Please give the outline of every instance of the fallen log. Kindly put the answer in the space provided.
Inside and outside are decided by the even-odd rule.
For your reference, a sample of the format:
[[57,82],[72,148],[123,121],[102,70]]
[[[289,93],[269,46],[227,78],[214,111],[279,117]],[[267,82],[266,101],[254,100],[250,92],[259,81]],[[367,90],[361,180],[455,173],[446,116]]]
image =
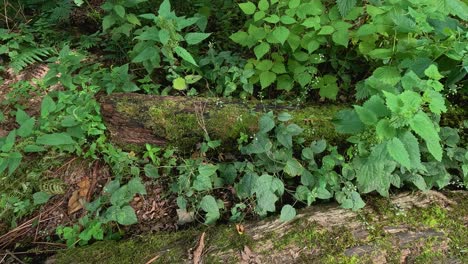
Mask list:
[[231,148],[236,145],[236,141],[240,133],[253,134],[257,129],[258,118],[261,114],[271,110],[278,112],[287,111],[294,117],[291,121],[304,128],[303,137],[308,141],[324,138],[330,141],[335,142],[343,138],[335,133],[332,121],[335,114],[346,106],[333,105],[313,106],[292,106],[261,102],[245,102],[232,100],[213,98],[161,96],[134,94],[114,94],[100,97],[101,111],[112,141],[122,147],[127,148],[132,145],[143,145],[147,143],[159,146],[174,146],[183,151],[191,151],[195,149],[196,144],[202,142],[207,133],[212,140],[221,140],[224,148]]
[[281,222],[275,217],[259,221],[243,223],[242,228],[234,225],[222,225],[204,228],[193,228],[170,233],[162,233],[134,238],[120,242],[111,241],[99,242],[87,247],[66,250],[50,259],[51,263],[103,263],[195,263],[194,260],[202,258],[204,263],[415,263],[415,258],[425,263],[464,263],[465,256],[463,250],[468,244],[466,227],[468,220],[466,216],[468,212],[468,192],[464,191],[447,193],[448,196],[437,192],[430,191],[426,193],[404,193],[393,196],[389,199],[378,197],[368,197],[368,206],[358,213],[343,209],[334,204],[316,205],[300,211],[296,218],[289,222]]

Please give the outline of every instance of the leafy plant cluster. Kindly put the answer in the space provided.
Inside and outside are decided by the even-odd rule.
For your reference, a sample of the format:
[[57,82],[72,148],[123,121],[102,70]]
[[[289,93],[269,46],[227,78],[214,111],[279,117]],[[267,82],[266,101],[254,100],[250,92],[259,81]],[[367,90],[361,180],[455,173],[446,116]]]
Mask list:
[[[41,174],[21,168],[28,157],[70,154],[105,162],[111,168],[114,178],[104,188],[102,195],[86,205],[87,215],[74,225],[58,228],[57,233],[69,246],[84,245],[92,241],[119,237],[114,226],[135,224],[139,220],[129,203],[136,195],[146,195],[145,181],[169,182],[171,192],[177,195],[178,216],[185,222],[203,219],[207,225],[220,220],[240,221],[253,214],[261,217],[280,211],[280,218],[286,221],[295,217],[297,207],[312,205],[315,201],[335,199],[345,208],[357,210],[364,206],[361,194],[375,192],[387,197],[391,189],[410,185],[422,190],[454,185],[458,188],[468,186],[468,149],[461,131],[464,127],[440,127],[441,116],[454,108],[451,101],[455,97],[466,98],[467,48],[466,24],[468,7],[460,0],[350,1],[290,0],[228,1],[192,1],[184,8],[178,2],[141,0],[134,1],[108,0],[91,15],[102,25],[102,30],[91,34],[81,32],[76,36],[60,37],[62,33],[54,33],[49,21],[63,21],[75,11],[89,5],[91,1],[25,1],[24,17],[32,7],[47,10],[28,25],[22,17],[20,25],[13,23],[13,16],[6,17],[7,28],[0,30],[0,57],[17,73],[36,62],[47,61],[49,72],[35,85],[22,81],[17,82],[1,104],[0,125],[13,118],[15,124],[5,137],[0,137],[0,173],[2,182],[6,182],[25,172],[27,182],[22,187],[0,196],[0,219],[8,219],[11,225],[48,201],[61,187],[41,188]],[[176,149],[164,149],[148,145],[141,153],[126,152],[108,142],[105,126],[96,97],[99,93],[136,92],[154,94],[212,95],[245,99],[255,97],[316,99],[313,89],[323,98],[334,100],[341,94],[354,98],[352,108],[339,112],[334,121],[337,132],[348,136],[348,144],[339,147],[323,140],[307,142],[300,136],[304,129],[293,123],[291,114],[269,112],[259,117],[258,130],[254,135],[239,134],[236,161],[221,161],[210,156],[223,143],[206,135],[205,142],[201,142],[199,158],[181,156]],[[34,92],[43,94],[38,115],[30,115],[23,103]],[[233,12],[221,15],[217,5]],[[16,6],[8,5],[5,10],[16,10]]]

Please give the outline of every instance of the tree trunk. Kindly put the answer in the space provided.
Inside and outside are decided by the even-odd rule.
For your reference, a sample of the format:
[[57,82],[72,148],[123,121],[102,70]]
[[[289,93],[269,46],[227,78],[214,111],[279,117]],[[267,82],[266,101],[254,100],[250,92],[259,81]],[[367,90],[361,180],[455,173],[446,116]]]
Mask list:
[[105,241],[96,243],[92,246],[64,251],[51,259],[51,263],[151,263],[195,263],[194,260],[201,260],[205,263],[372,263],[414,263],[416,258],[422,263],[463,263],[463,249],[468,243],[466,236],[468,192],[464,191],[448,193],[448,197],[438,192],[430,191],[426,193],[405,193],[394,196],[389,199],[368,196],[368,206],[360,212],[354,212],[341,208],[334,204],[316,205],[300,211],[292,222],[281,222],[277,217],[245,223],[241,226],[229,225],[222,225],[205,228],[187,229],[171,233],[161,233],[120,242]]
[[229,149],[236,145],[236,141],[241,132],[248,134],[255,133],[259,116],[264,112],[272,110],[276,112],[287,111],[294,117],[291,121],[305,129],[302,136],[308,141],[324,138],[335,143],[340,138],[334,131],[332,120],[336,112],[345,107],[335,105],[299,107],[280,105],[276,105],[260,102],[244,102],[224,99],[210,98],[159,96],[135,94],[113,94],[108,96],[104,96],[99,99],[104,120],[110,132],[112,141],[123,147],[130,145],[141,145],[147,143],[159,146],[173,146],[185,151],[194,150],[197,143],[202,142],[207,133],[212,140],[221,139],[224,148]]

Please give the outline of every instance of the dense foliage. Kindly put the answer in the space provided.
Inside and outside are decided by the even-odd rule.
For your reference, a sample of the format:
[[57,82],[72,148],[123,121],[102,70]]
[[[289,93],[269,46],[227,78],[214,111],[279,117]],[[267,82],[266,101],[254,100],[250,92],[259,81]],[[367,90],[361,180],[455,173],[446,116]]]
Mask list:
[[[22,167],[27,157],[47,157],[66,153],[104,161],[112,170],[113,180],[105,186],[102,195],[86,205],[87,215],[73,226],[61,227],[56,232],[71,246],[114,237],[111,223],[130,225],[138,222],[134,210],[129,204],[136,194],[147,194],[142,180],[159,181],[170,186],[169,191],[177,196],[178,213],[187,221],[203,218],[206,225],[219,220],[240,221],[253,214],[263,216],[279,211],[283,221],[293,219],[300,204],[309,206],[319,199],[334,199],[345,208],[357,210],[365,205],[360,195],[375,191],[384,196],[393,188],[408,186],[424,190],[447,187],[468,188],[468,148],[464,132],[468,127],[466,118],[452,127],[440,127],[441,117],[449,111],[457,111],[467,96],[468,46],[466,25],[468,8],[461,0],[407,0],[401,1],[313,0],[205,1],[108,0],[104,1],[82,0],[28,1],[4,1],[0,34],[1,78],[21,72],[36,62],[48,63],[48,73],[33,85],[27,81],[17,81],[0,104],[0,124],[16,121],[7,135],[0,138],[0,218],[12,225],[49,200],[61,187],[43,188],[41,172]],[[334,121],[336,131],[348,136],[347,144],[336,146],[324,140],[307,142],[300,136],[304,129],[291,122],[292,117],[288,112],[265,113],[259,118],[258,131],[255,135],[239,134],[236,161],[221,161],[212,155],[222,142],[205,133],[205,142],[200,142],[199,157],[188,157],[171,148],[162,149],[148,144],[141,153],[123,151],[108,140],[96,94],[134,92],[159,95],[210,96],[283,100],[292,104],[324,101],[332,103],[339,98],[352,104],[350,108],[339,112]],[[43,95],[38,114],[28,115],[25,103],[34,94]],[[231,189],[230,205],[226,206],[220,193]]]

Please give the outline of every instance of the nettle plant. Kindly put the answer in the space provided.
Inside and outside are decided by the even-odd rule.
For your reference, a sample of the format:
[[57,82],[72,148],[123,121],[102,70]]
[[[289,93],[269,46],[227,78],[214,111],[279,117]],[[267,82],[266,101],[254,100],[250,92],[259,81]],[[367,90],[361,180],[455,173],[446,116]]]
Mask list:
[[[446,170],[442,161],[445,155],[439,132],[438,122],[442,113],[446,112],[445,99],[441,93],[443,86],[439,81],[442,77],[435,65],[431,65],[423,71],[427,78],[421,79],[412,71],[406,72],[403,76],[395,75],[393,92],[383,91],[370,97],[362,106],[355,105],[353,110],[344,110],[338,113],[335,123],[338,132],[353,135],[347,140],[355,144],[348,152],[353,156],[352,165],[356,172],[357,184],[361,193],[376,191],[387,197],[391,185],[401,187],[404,182],[410,182],[424,191],[434,186],[441,188],[449,184],[452,177]],[[456,155],[452,152],[450,160]],[[456,143],[450,143],[455,148]],[[463,164],[463,158],[458,160]]]
[[[255,69],[255,74],[251,79],[252,83],[259,83],[262,89],[272,86],[279,90],[289,91],[298,86],[304,90],[311,89],[320,89],[319,93],[324,98],[335,99],[339,89],[336,76],[319,71],[318,65],[328,61],[320,47],[339,46],[348,47],[349,41],[349,29],[354,26],[344,20],[336,5],[331,8],[326,7],[319,1],[302,0],[282,1],[259,0],[257,5],[249,1],[238,5],[245,14],[252,17],[245,26],[246,30],[239,31],[230,36],[233,41],[243,46],[253,49],[255,57],[249,60],[246,68]],[[357,12],[349,13],[347,19],[353,19],[357,18]]]

